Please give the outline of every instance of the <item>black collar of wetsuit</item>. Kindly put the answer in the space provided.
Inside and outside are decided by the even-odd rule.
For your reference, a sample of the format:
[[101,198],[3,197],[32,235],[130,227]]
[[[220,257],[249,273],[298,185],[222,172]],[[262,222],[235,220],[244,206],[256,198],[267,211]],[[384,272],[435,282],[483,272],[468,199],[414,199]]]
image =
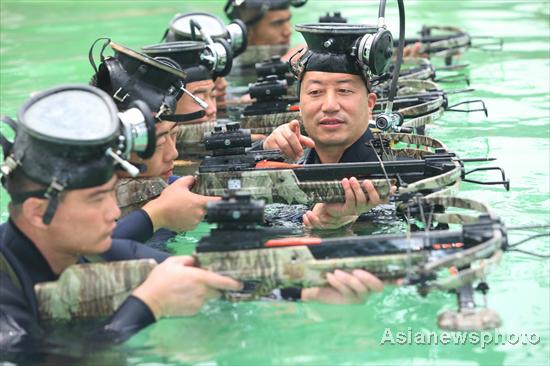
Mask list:
[[11,252],[21,264],[33,284],[57,280],[59,276],[55,274],[42,254],[27,236],[18,229],[14,222],[10,219],[6,224],[3,242],[7,250]]
[[[355,142],[348,148],[344,152],[338,163],[348,163],[361,162],[378,161],[376,154],[370,146],[368,145],[370,140],[374,137],[370,129],[367,129],[365,133]],[[322,164],[315,150],[316,149],[311,149],[308,153],[304,160],[304,164]]]

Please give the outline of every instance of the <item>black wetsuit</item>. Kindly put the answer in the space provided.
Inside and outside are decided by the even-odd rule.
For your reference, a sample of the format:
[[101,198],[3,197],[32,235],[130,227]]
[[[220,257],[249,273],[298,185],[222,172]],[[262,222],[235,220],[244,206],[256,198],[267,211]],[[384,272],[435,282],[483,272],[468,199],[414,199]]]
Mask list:
[[[58,276],[53,273],[46,260],[32,242],[10,220],[0,226],[0,352],[21,351],[20,345],[31,344],[47,339],[47,335],[39,321],[37,301],[34,292],[34,285],[38,283],[57,280]],[[123,341],[136,332],[155,321],[153,314],[150,310],[142,301],[135,297],[129,296],[109,319],[94,329],[92,333],[84,336],[106,343],[111,343]],[[114,239],[110,250],[100,256],[107,261],[112,261],[147,258],[154,258],[158,263],[167,258],[168,254],[145,246],[132,240]],[[139,209],[131,218],[133,225],[127,225],[133,230],[125,232],[119,232],[119,237],[142,239],[152,236],[152,225],[147,215]],[[83,257],[79,262],[83,263],[87,261]]]
[[[117,222],[117,226],[113,234],[113,238],[117,238],[134,240],[143,243],[147,246],[164,251],[166,251],[166,242],[175,237],[177,233],[167,229],[161,228],[152,233],[153,227],[147,213],[141,209],[138,209],[131,212],[123,217]],[[181,177],[173,175],[168,178],[168,184],[171,184]]]

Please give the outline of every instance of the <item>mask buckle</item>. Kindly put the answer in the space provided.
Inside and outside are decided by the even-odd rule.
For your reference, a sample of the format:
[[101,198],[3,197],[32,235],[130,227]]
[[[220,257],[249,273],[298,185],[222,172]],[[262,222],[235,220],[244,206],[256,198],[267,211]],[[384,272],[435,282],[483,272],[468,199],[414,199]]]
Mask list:
[[53,197],[56,197],[64,190],[65,186],[58,182],[56,178],[53,178],[53,179],[49,186],[44,194],[44,197],[50,199]]
[[59,194],[64,190],[65,186],[57,181],[58,180],[54,177],[52,181],[43,196],[49,200],[48,205],[45,212],[42,220],[44,224],[48,225],[51,223],[59,202]]
[[113,98],[122,103],[126,100],[125,99],[130,95],[127,93],[122,97],[118,94],[121,92],[122,92],[122,87],[119,87],[117,91],[114,93]]
[[20,163],[20,162],[16,160],[13,154],[8,156],[7,156],[3,163],[0,166],[0,172],[1,172],[3,176],[7,176],[13,172],[17,167]]

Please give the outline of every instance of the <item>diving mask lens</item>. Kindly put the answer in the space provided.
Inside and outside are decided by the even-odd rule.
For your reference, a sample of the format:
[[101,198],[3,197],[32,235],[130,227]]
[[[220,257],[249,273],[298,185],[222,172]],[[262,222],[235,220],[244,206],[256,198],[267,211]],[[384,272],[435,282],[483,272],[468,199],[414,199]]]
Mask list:
[[[192,30],[191,21],[192,20],[199,24],[202,29],[207,29],[211,37],[221,37],[225,35],[226,31],[225,25],[223,23],[220,19],[212,15],[204,13],[191,13],[177,16],[171,23],[170,27],[174,32],[188,40],[204,40],[200,34],[198,34]],[[196,38],[192,38],[194,34]]]
[[91,145],[111,141],[118,130],[118,121],[116,117],[117,110],[113,103],[108,103],[107,97],[78,86],[61,89],[54,89],[49,93],[40,94],[39,99],[31,99],[22,110],[19,120],[30,135],[49,141],[65,141],[77,145]]

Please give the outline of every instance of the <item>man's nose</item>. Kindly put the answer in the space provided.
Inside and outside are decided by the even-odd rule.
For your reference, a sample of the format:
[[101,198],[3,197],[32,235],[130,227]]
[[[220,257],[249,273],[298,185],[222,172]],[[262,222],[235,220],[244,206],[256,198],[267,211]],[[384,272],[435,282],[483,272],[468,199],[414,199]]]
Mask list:
[[108,207],[106,211],[106,220],[109,222],[117,220],[121,215],[121,211],[118,205],[118,203],[115,192],[114,192],[110,195],[110,199],[108,201]]
[[164,157],[164,161],[169,162],[173,161],[177,158],[179,154],[177,149],[176,147],[177,135],[172,135],[167,142],[167,148],[165,151]]
[[283,35],[288,38],[289,37],[290,37],[292,29],[291,25],[289,21],[288,21],[284,23],[283,31]]
[[217,108],[215,95],[212,95],[207,98],[208,107],[205,111],[206,115],[208,118],[208,120],[212,120],[215,119],[217,112]]
[[322,110],[325,113],[331,113],[338,112],[340,109],[339,100],[338,102],[338,97],[334,91],[333,91],[328,90],[325,94],[323,99]]

